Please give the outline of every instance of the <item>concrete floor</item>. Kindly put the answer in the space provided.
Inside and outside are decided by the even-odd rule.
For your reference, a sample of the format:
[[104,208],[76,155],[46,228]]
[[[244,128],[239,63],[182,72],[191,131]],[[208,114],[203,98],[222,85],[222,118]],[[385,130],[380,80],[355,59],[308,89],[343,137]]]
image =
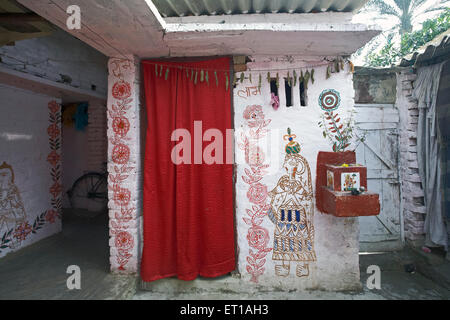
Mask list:
[[[109,253],[107,223],[107,214],[93,219],[80,218],[69,212],[65,212],[63,224],[63,232],[0,259],[0,299],[115,299],[158,300],[184,299],[203,300],[211,299],[226,300],[265,299],[349,299],[353,300],[382,299],[450,299],[450,262],[438,255],[426,255],[419,250],[406,249],[400,252],[360,255],[362,291],[357,292],[295,291],[261,292],[249,295],[229,290],[210,290],[211,281],[219,283],[225,279],[210,280],[196,279],[192,290],[183,293],[172,289],[180,286],[176,279],[158,280],[167,282],[172,290],[149,291],[137,290],[137,278],[114,275],[109,272]],[[369,290],[365,285],[367,277],[366,271],[368,266],[375,264],[381,268],[381,290]],[[68,265],[78,265],[81,269],[81,290],[67,290],[66,281],[69,276],[66,272]],[[413,265],[414,273],[405,272],[405,265]]]
[[[364,254],[360,255],[361,282],[364,288],[359,292],[338,292],[316,291],[291,291],[261,292],[254,294],[250,294],[234,292],[213,292],[207,289],[210,285],[211,280],[198,279],[194,289],[189,292],[172,292],[168,294],[164,292],[152,292],[141,290],[137,292],[133,299],[138,300],[168,300],[172,299],[183,300],[269,300],[301,300],[305,299],[314,300],[320,299],[325,300],[407,300],[411,299],[430,300],[450,300],[450,287],[442,285],[443,279],[431,279],[418,272],[422,264],[415,251],[408,249],[398,252],[394,252],[375,254]],[[370,290],[365,286],[368,275],[366,271],[369,265],[378,265],[381,270],[381,290]],[[439,268],[450,278],[450,262],[443,259],[431,263],[430,268]],[[411,273],[405,271],[405,265],[413,264],[416,271]],[[175,281],[174,279],[157,281]],[[215,281],[225,281],[223,278]],[[174,287],[174,284],[169,284],[169,287]],[[432,269],[433,276],[436,270]],[[159,286],[164,288],[164,283]]]
[[[64,211],[63,232],[48,238],[14,253],[9,254],[4,258],[0,260],[0,299],[125,299],[130,297],[134,294],[136,285],[136,278],[109,274],[108,216],[104,214],[92,219],[76,217],[71,211]],[[68,265],[78,265],[81,270],[81,290],[68,290],[66,283],[69,276],[66,272]]]

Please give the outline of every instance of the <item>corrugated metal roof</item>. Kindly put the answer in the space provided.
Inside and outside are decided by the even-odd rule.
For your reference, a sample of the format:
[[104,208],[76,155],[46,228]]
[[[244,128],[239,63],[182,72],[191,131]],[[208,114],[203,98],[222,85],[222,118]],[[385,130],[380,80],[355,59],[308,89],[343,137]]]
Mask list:
[[421,47],[415,52],[403,58],[401,62],[400,61],[400,66],[405,67],[413,65],[417,66],[440,62],[444,60],[450,59],[450,29],[449,29]]
[[235,14],[250,14],[273,13],[299,13],[322,12],[353,12],[361,8],[368,0],[152,0],[155,5],[163,17],[178,17],[189,16],[212,15]]

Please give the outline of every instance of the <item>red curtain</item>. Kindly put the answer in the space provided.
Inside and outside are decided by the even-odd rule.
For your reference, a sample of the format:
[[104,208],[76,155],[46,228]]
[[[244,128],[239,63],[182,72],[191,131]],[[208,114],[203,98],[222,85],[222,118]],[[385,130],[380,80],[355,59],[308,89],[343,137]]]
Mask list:
[[[230,88],[224,85],[229,76],[230,58],[219,58],[205,61],[188,62],[146,61],[142,62],[148,123],[146,138],[146,150],[144,168],[144,242],[141,266],[141,276],[144,281],[152,281],[167,277],[175,276],[183,280],[194,280],[197,276],[214,277],[231,272],[235,267],[234,230],[233,171],[232,164],[194,164],[194,140],[202,138],[194,135],[194,121],[202,121],[203,134],[207,129],[214,128],[219,129],[224,136],[223,151],[224,158],[226,153],[225,132],[232,127]],[[191,135],[192,164],[174,164],[171,159],[172,148],[180,142],[171,141],[172,132],[178,128],[186,128]],[[218,86],[213,69],[217,71]],[[202,149],[210,143],[204,141]],[[206,69],[208,73],[208,83],[206,79]],[[195,85],[195,75],[197,71],[197,79]],[[200,70],[204,70],[203,77]]]

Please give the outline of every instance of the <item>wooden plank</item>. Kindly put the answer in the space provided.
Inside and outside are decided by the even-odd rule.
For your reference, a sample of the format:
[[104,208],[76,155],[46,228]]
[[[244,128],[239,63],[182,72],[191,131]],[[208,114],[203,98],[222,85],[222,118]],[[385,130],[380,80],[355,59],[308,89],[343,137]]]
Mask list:
[[356,102],[355,107],[356,108],[395,108],[395,105],[393,104],[357,104]]
[[359,122],[355,121],[357,127],[363,130],[380,130],[397,129],[398,127],[398,122],[375,122],[371,123],[367,122]]
[[371,150],[389,169],[394,169],[395,167],[395,165],[389,160],[384,157],[374,146],[369,143],[367,139],[364,142],[363,140],[363,144]]
[[22,24],[26,22],[42,22],[46,21],[45,19],[34,13],[0,13],[0,22],[4,22],[16,24]]
[[369,169],[368,167],[367,172],[367,179],[398,179],[398,173],[395,171],[397,170],[377,169]]
[[373,108],[361,107],[356,109],[356,122],[363,123],[392,123],[399,123],[399,113],[397,109],[391,108]]

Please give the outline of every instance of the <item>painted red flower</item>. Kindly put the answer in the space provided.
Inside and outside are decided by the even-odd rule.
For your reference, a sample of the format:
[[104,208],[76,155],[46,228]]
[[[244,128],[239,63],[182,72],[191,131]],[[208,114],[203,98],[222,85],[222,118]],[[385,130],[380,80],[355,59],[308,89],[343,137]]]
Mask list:
[[129,83],[124,81],[119,81],[114,84],[112,90],[112,94],[115,99],[122,100],[129,98],[131,95],[131,87]]
[[56,166],[59,162],[61,157],[60,156],[56,151],[53,151],[48,155],[47,160],[53,167],[57,167]]
[[49,126],[47,130],[48,134],[51,139],[55,139],[55,138],[59,137],[60,133],[60,130],[57,124],[53,124]]
[[264,114],[262,110],[262,106],[258,105],[250,105],[249,107],[248,105],[244,111],[243,117],[246,120],[249,127],[257,127],[263,124],[264,122]]
[[113,120],[112,124],[113,130],[116,134],[122,137],[124,137],[128,132],[130,128],[130,124],[127,118],[123,117],[114,117]]
[[129,161],[130,155],[130,151],[129,147],[123,144],[119,144],[115,146],[112,151],[112,159],[114,163],[121,164],[125,164]]
[[55,223],[56,219],[58,216],[58,212],[54,210],[49,210],[46,212],[45,219],[46,221],[51,223]]
[[50,192],[53,196],[55,199],[62,191],[62,187],[58,182],[54,182],[54,183],[50,188],[49,190]]
[[51,101],[48,105],[48,107],[49,109],[52,114],[57,113],[60,109],[60,105],[55,101]]
[[116,205],[126,207],[128,204],[131,198],[131,193],[128,189],[124,188],[117,187],[114,192],[113,199]]
[[32,232],[32,229],[28,222],[24,222],[21,224],[15,229],[13,237],[21,241],[25,240],[28,235]]
[[247,239],[250,247],[257,249],[257,250],[264,249],[267,245],[269,241],[269,234],[268,230],[259,226],[253,226],[248,230]]
[[125,231],[120,231],[122,232],[117,233],[115,237],[115,244],[116,248],[123,250],[128,250],[134,247],[134,241],[133,237],[130,233]]
[[264,203],[266,199],[268,194],[267,190],[267,186],[263,185],[260,183],[256,183],[252,185],[251,185],[247,193],[247,197],[249,201],[255,204],[259,204]]

